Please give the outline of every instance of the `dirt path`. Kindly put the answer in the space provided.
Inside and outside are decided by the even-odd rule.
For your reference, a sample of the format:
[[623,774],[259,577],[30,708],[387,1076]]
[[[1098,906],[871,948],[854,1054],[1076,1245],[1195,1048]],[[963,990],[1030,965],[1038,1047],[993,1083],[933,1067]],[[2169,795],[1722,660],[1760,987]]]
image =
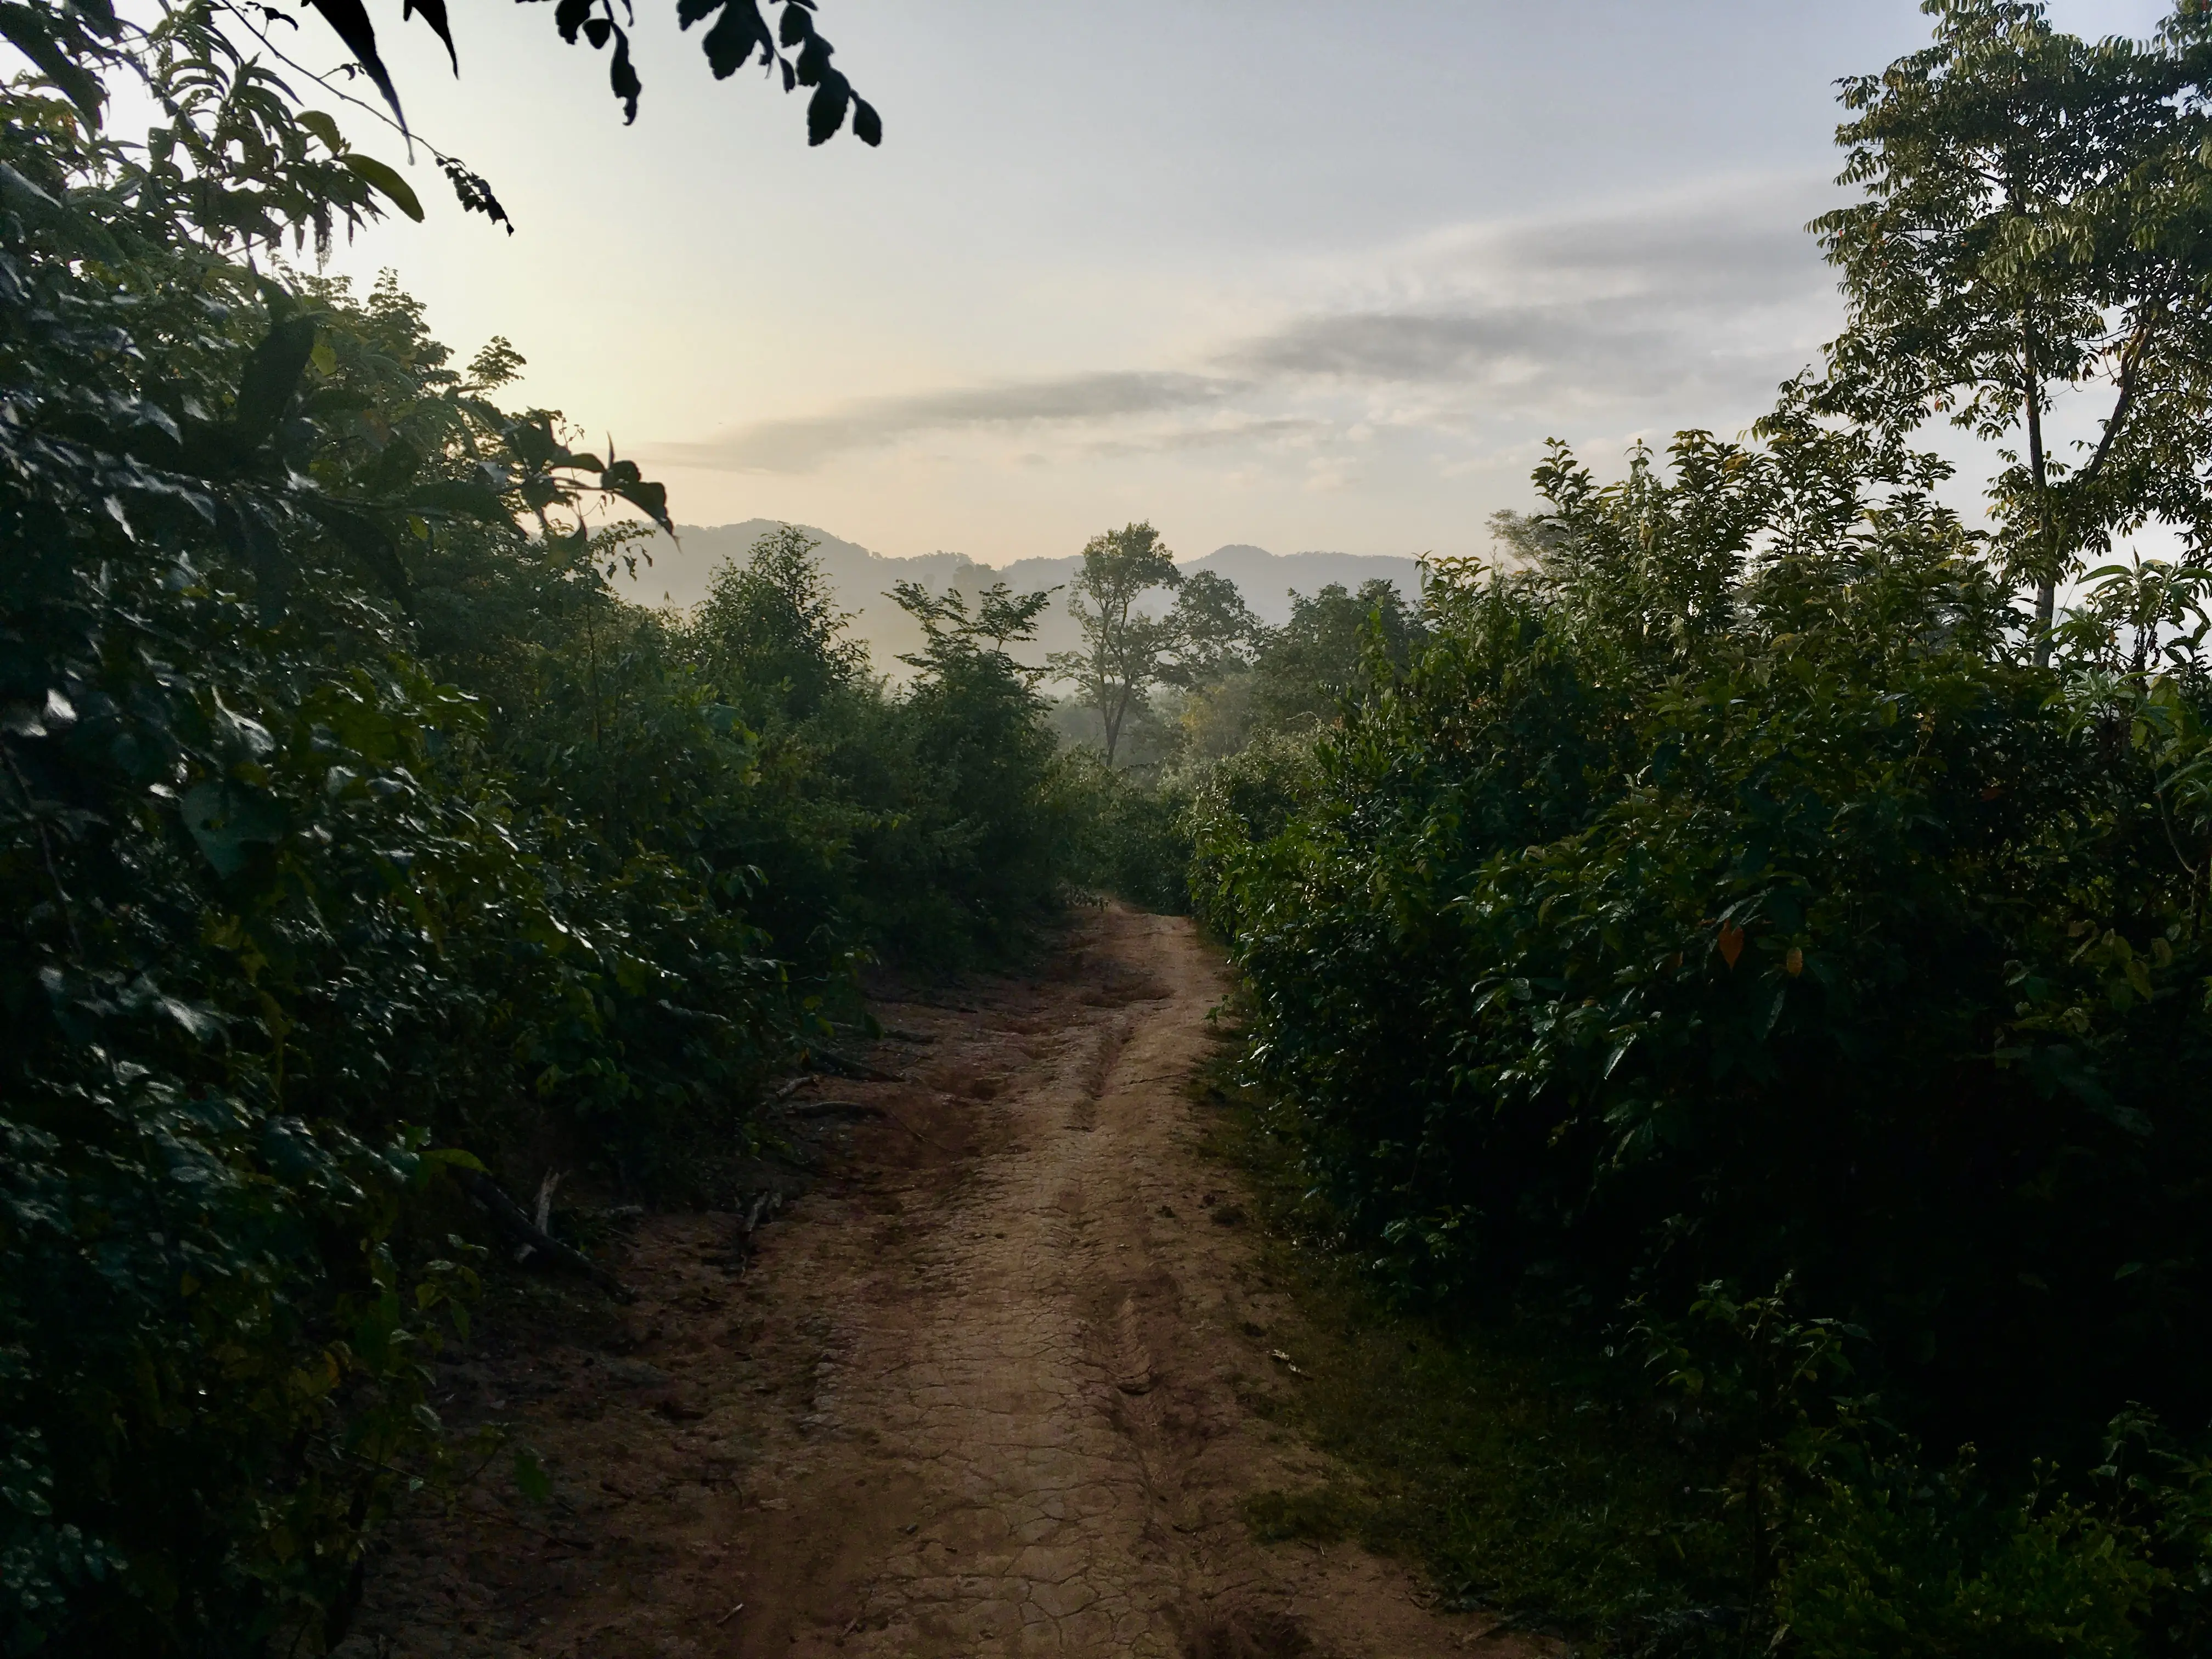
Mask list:
[[1289,1303],[1267,1284],[1222,1172],[1194,1151],[1206,1112],[1189,1084],[1212,1047],[1206,1015],[1224,989],[1218,962],[1183,921],[1115,909],[1085,921],[1041,977],[973,988],[961,1001],[879,1009],[909,1040],[878,1044],[872,1063],[899,1080],[825,1083],[792,1103],[799,1125],[850,1124],[817,1185],[762,1232],[748,1261],[730,1215],[649,1218],[623,1270],[645,1297],[625,1317],[581,1310],[550,1320],[536,1340],[458,1378],[453,1409],[516,1419],[554,1471],[554,1501],[536,1509],[488,1482],[456,1516],[411,1523],[375,1577],[355,1650],[364,1655],[762,1656],[1373,1656],[1521,1652],[1479,1619],[1427,1612],[1409,1573],[1348,1546],[1257,1545],[1239,1515],[1249,1494],[1319,1485],[1330,1468],[1269,1422],[1268,1400],[1300,1383],[1277,1351],[1297,1348]]

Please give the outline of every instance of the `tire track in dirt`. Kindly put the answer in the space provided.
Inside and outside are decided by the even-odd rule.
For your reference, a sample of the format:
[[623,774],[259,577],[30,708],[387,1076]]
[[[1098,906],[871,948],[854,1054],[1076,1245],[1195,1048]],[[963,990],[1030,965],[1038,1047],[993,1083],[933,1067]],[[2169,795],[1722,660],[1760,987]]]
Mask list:
[[1185,921],[1112,908],[1083,921],[1040,976],[981,987],[963,1008],[909,1003],[889,1010],[927,1044],[878,1044],[878,1066],[910,1067],[899,1080],[836,1084],[858,1120],[824,1181],[767,1230],[742,1281],[731,1278],[730,1217],[649,1218],[623,1270],[644,1298],[626,1317],[580,1316],[544,1342],[473,1379],[481,1403],[516,1417],[556,1472],[556,1502],[537,1512],[486,1489],[453,1515],[401,1528],[349,1649],[365,1656],[1341,1656],[1346,1659],[1534,1652],[1524,1638],[1484,1636],[1486,1619],[1431,1612],[1407,1571],[1347,1546],[1257,1545],[1239,1516],[1249,1493],[1319,1485],[1332,1468],[1267,1421],[1266,1395],[1296,1384],[1266,1357],[1294,1315],[1255,1268],[1251,1243],[1193,1146],[1203,1126],[1187,1085],[1212,1048],[1206,1015],[1224,988],[1219,963]]

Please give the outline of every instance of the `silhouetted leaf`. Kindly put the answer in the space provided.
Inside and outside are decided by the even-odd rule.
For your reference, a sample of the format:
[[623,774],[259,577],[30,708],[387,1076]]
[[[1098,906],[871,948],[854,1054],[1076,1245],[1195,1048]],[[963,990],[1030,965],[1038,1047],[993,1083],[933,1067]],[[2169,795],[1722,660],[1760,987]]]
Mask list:
[[453,71],[458,76],[458,57],[448,22],[446,0],[403,0],[403,21],[418,13],[422,16],[446,46]]
[[850,97],[848,82],[841,72],[829,70],[809,102],[807,114],[809,146],[820,145],[835,134],[844,120]]
[[610,69],[610,82],[614,95],[623,103],[625,124],[635,122],[642,83],[633,67],[627,33],[617,28],[614,32],[614,50]]
[[502,204],[499,201],[488,182],[453,157],[441,156],[438,162],[453,188],[456,198],[465,211],[483,213],[495,223],[504,225],[508,234],[513,235],[514,228]]
[[556,13],[556,27],[564,41],[572,45],[577,42],[580,32],[595,9],[596,0],[558,0]]
[[362,0],[304,0],[306,3],[320,12],[339,37],[362,70],[368,74],[381,93],[404,131],[406,126],[405,117],[391,76],[378,52],[374,27]]
[[423,219],[423,210],[417,197],[402,176],[385,162],[349,149],[337,158],[343,165],[392,201],[405,216],[419,223]]
[[759,11],[757,0],[723,0],[721,15],[704,39],[702,46],[715,78],[726,79],[748,63],[757,52],[764,63],[774,58],[774,40]]

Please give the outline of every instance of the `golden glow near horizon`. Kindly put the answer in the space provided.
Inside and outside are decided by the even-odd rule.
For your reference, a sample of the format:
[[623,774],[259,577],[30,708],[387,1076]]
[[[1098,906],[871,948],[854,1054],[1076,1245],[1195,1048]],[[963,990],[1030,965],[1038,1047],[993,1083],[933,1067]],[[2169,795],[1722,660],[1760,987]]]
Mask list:
[[[596,54],[560,45],[545,7],[455,7],[460,82],[425,28],[377,9],[414,126],[493,179],[519,227],[511,238],[460,214],[422,155],[410,174],[430,212],[423,226],[394,220],[339,250],[332,266],[364,283],[391,265],[462,356],[501,332],[531,360],[525,395],[555,405],[671,483],[678,520],[801,520],[896,556],[951,548],[988,563],[1074,550],[1097,527],[1149,516],[1187,557],[1227,542],[1387,554],[1480,552],[1490,512],[1528,504],[1527,472],[1547,436],[1565,437],[1603,468],[1631,439],[1691,425],[1740,429],[1832,331],[1838,305],[1804,223],[1834,197],[1834,77],[1877,69],[1925,37],[1914,0],[1650,4],[1609,0],[1412,3],[1380,15],[1301,0],[1206,3],[1153,16],[1115,7],[980,0],[955,8],[823,0],[823,28],[887,126],[884,147],[805,146],[802,104],[750,75],[717,84],[662,0],[638,8],[643,107],[625,130]],[[2053,15],[2080,33],[2142,32],[2161,9],[2149,0],[2077,0]],[[357,146],[400,163],[398,136],[342,111]],[[336,61],[313,18],[279,43],[319,64]]]

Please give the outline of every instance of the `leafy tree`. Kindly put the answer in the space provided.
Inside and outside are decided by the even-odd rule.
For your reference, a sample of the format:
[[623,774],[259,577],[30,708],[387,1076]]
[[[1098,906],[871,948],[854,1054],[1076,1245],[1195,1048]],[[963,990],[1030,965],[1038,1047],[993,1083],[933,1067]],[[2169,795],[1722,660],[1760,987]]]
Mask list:
[[1170,617],[1172,655],[1161,672],[1164,681],[1188,688],[1209,684],[1234,672],[1249,667],[1253,653],[1267,635],[1265,627],[1253,613],[1234,582],[1215,572],[1197,571],[1182,577]]
[[941,913],[934,929],[939,938],[1011,945],[1055,895],[1061,874],[1066,826],[1051,788],[1054,744],[1042,721],[1042,702],[1033,684],[1038,673],[1015,662],[1009,647],[1030,638],[1049,599],[1049,591],[1015,595],[1001,582],[979,595],[973,615],[958,591],[932,597],[915,584],[899,583],[894,597],[925,629],[924,648],[905,659],[919,673],[896,711],[892,736],[930,781],[921,830],[939,861],[928,890],[929,906]]
[[833,687],[849,684],[867,668],[867,649],[860,641],[839,638],[851,617],[837,610],[828,579],[811,553],[818,543],[787,524],[757,539],[744,568],[727,562],[714,574],[708,595],[692,617],[691,630],[711,675],[737,696],[755,724],[774,716],[800,719],[817,710]]
[[[2212,448],[2212,286],[2208,286],[2204,76],[2212,52],[2202,8],[2182,8],[2159,43],[2085,42],[2052,28],[2039,0],[1929,0],[1936,39],[1878,76],[1846,80],[1842,98],[1855,117],[1838,134],[1850,153],[1842,181],[1864,186],[1867,199],[1815,222],[1829,258],[1841,269],[1850,314],[1814,404],[1902,433],[1938,413],[1987,441],[2025,441],[2025,455],[2009,450],[1991,491],[2007,564],[2035,587],[2039,660],[2047,657],[2057,584],[2091,555],[2155,515],[2201,538],[2212,525],[2203,468]],[[2103,394],[2100,432],[2074,463],[2054,453],[2045,428],[2057,396],[2096,388]]]
[[956,589],[939,595],[931,593],[921,583],[896,581],[892,597],[924,629],[925,644],[922,652],[900,659],[926,672],[941,672],[954,660],[975,654],[1004,659],[1006,671],[1027,678],[1041,672],[1014,665],[1007,649],[1010,645],[1033,638],[1038,620],[1048,605],[1054,590],[1036,591],[1016,596],[1004,582],[994,583],[978,596],[975,615],[969,616],[967,597]]
[[1100,714],[1107,764],[1112,765],[1127,718],[1166,673],[1166,658],[1183,635],[1176,618],[1149,617],[1137,608],[1139,599],[1155,588],[1177,588],[1183,580],[1155,528],[1146,521],[1097,535],[1086,544],[1068,605],[1082,630],[1085,645],[1080,651],[1054,653],[1051,669],[1075,684],[1085,701]]
[[1379,577],[1362,583],[1356,594],[1333,582],[1314,595],[1292,595],[1292,617],[1281,628],[1268,633],[1255,656],[1252,698],[1256,719],[1264,729],[1279,730],[1334,717],[1346,694],[1360,684],[1370,648],[1378,648],[1389,662],[1402,667],[1426,633],[1420,617],[1394,584]]

